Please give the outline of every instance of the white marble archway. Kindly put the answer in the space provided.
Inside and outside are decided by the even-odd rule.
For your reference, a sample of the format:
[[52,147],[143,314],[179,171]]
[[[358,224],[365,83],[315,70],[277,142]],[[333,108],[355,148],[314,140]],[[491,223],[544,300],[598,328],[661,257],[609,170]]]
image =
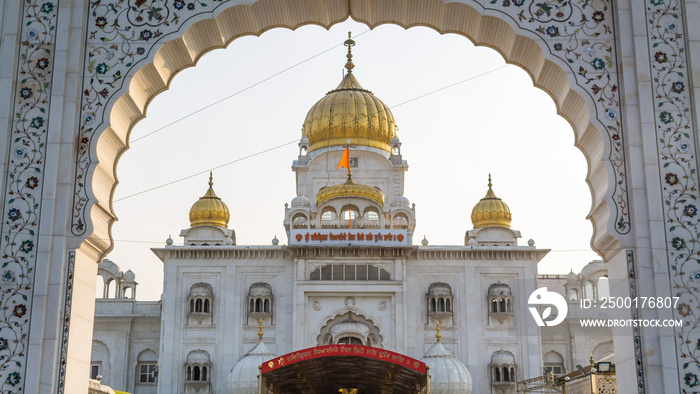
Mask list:
[[[595,230],[591,246],[608,260],[610,276],[626,278],[610,290],[614,295],[680,295],[680,307],[671,311],[631,310],[631,317],[679,318],[698,323],[695,257],[698,242],[696,134],[693,118],[698,106],[690,100],[700,90],[691,80],[687,61],[700,50],[700,27],[687,23],[700,13],[698,1],[645,0],[645,7],[632,7],[632,0],[586,0],[466,0],[446,3],[439,0],[289,0],[285,1],[187,0],[130,0],[126,1],[30,0],[22,3],[6,2],[0,5],[3,38],[0,47],[4,61],[0,70],[0,115],[7,126],[4,136],[3,219],[0,247],[3,251],[2,312],[0,338],[14,339],[5,346],[0,340],[0,386],[5,390],[32,392],[79,392],[84,386],[90,350],[80,340],[91,332],[96,263],[111,247],[110,227],[115,218],[112,206],[116,162],[128,145],[129,130],[143,115],[150,100],[166,88],[176,72],[194,65],[200,56],[243,35],[256,35],[275,27],[293,28],[312,23],[327,27],[350,16],[371,26],[391,22],[406,27],[420,25],[465,36],[479,45],[491,46],[530,74],[535,84],[551,95],[561,115],[573,125],[577,145],[587,157],[593,204],[589,217]],[[616,356],[623,390],[657,391],[700,385],[695,370],[700,361],[695,345],[700,339],[700,332],[691,324],[675,333],[662,330],[619,329]],[[25,379],[28,371],[36,371],[37,379]]]

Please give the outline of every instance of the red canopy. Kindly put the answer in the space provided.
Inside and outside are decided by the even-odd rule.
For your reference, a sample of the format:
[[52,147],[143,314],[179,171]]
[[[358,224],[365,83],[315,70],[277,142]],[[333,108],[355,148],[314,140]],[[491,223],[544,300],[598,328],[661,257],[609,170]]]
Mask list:
[[426,366],[423,362],[401,354],[375,347],[337,344],[310,348],[297,351],[266,361],[262,366],[263,385],[268,389],[262,392],[272,391],[282,393],[336,393],[341,389],[358,389],[358,393],[413,393],[422,392],[427,385]]

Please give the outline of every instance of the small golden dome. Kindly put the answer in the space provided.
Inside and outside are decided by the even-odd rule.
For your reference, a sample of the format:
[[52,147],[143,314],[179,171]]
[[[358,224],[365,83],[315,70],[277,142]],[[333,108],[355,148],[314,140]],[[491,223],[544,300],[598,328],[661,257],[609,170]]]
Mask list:
[[311,108],[307,114],[302,129],[302,138],[307,138],[310,144],[309,151],[330,146],[343,146],[349,143],[353,145],[366,146],[391,151],[391,140],[396,134],[397,127],[393,115],[386,104],[374,96],[372,92],[363,88],[352,73],[353,68],[351,48],[355,43],[350,37],[345,43],[348,48],[348,60],[346,64],[347,73],[336,89],[329,92],[315,104]]
[[474,228],[480,228],[494,226],[498,226],[510,228],[512,216],[508,205],[495,195],[492,189],[491,176],[489,173],[489,188],[485,197],[480,200],[474,207],[472,211],[471,218]]
[[383,206],[384,204],[384,195],[380,190],[374,187],[358,184],[354,182],[350,175],[347,181],[343,184],[322,188],[317,195],[317,206],[330,199],[341,197],[360,197],[372,200]]
[[203,197],[200,197],[198,201],[194,203],[189,213],[190,223],[191,227],[207,225],[222,227],[226,227],[230,218],[230,213],[228,208],[224,202],[213,192],[213,176],[210,171],[209,188]]

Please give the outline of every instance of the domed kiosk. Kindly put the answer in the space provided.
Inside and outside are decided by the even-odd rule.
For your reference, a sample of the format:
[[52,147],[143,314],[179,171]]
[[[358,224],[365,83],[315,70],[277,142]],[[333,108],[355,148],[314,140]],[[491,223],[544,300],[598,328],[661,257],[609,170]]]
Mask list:
[[453,354],[442,345],[441,339],[439,320],[437,326],[436,342],[425,354],[421,359],[425,364],[429,366],[430,380],[430,394],[472,394],[472,379],[470,374],[465,365],[458,360]]
[[262,318],[260,321],[258,336],[258,343],[254,346],[242,357],[234,364],[229,374],[228,381],[228,394],[258,394],[258,390],[260,370],[260,366],[266,361],[276,357],[266,346],[263,341]]

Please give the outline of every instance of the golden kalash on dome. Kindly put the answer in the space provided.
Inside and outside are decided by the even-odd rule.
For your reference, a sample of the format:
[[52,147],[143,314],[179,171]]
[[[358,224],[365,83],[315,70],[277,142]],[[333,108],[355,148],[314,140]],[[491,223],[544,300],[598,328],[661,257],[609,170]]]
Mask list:
[[510,228],[512,217],[511,212],[507,204],[495,195],[492,189],[491,174],[489,174],[488,183],[489,188],[486,195],[475,205],[472,211],[471,218],[474,228],[480,228],[494,226],[498,226]]
[[347,73],[337,88],[329,92],[310,108],[302,127],[302,136],[308,139],[310,146],[310,151],[326,147],[348,145],[346,144],[367,146],[390,151],[390,142],[396,134],[397,127],[393,115],[387,106],[370,91],[363,88],[353,74],[352,49],[356,42],[350,38],[350,32],[349,37],[344,43],[348,48],[346,67]]
[[213,192],[213,175],[210,171],[209,186],[207,192],[194,203],[190,210],[189,215],[190,223],[191,227],[208,225],[212,226],[227,227],[230,217],[230,213],[227,205]]

